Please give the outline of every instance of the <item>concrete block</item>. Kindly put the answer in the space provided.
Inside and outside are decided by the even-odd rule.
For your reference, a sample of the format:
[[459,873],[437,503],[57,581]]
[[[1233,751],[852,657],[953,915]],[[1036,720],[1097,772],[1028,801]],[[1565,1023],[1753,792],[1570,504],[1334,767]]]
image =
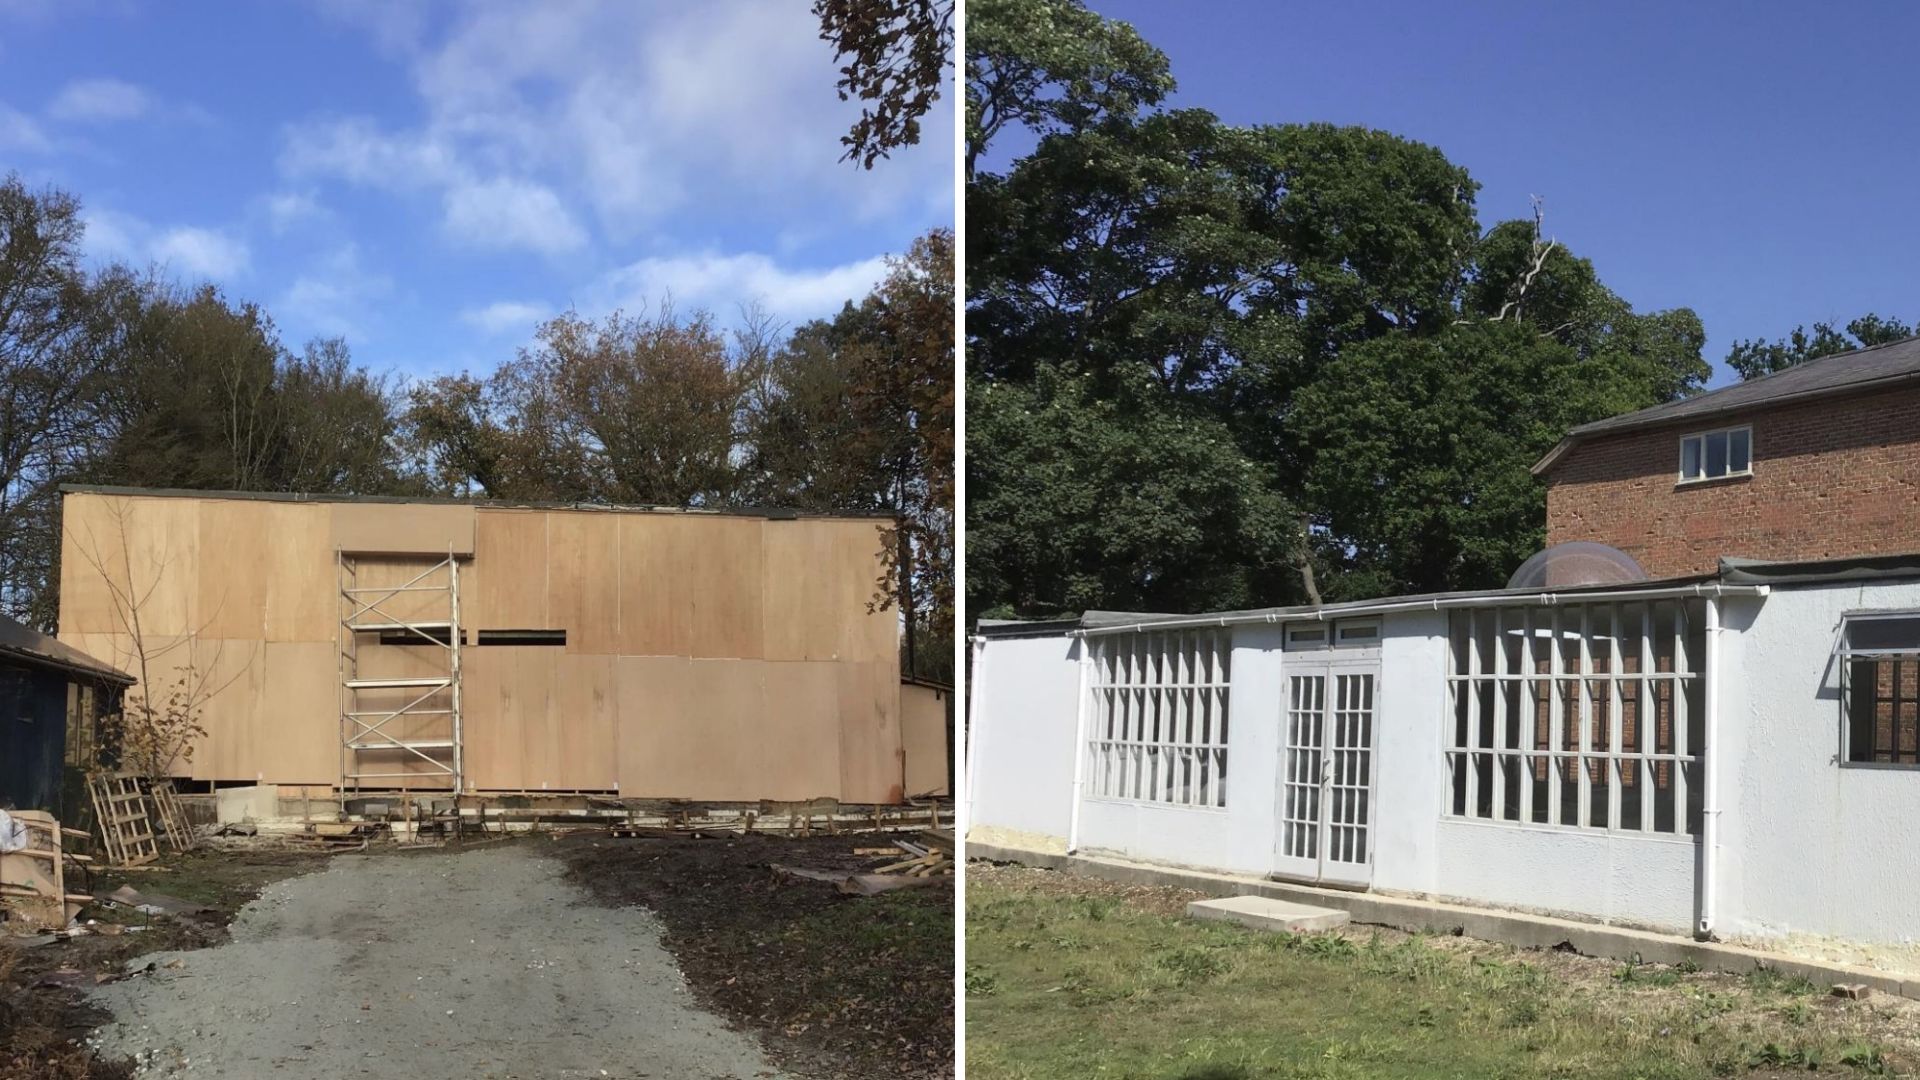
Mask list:
[[1226,898],[1191,902],[1186,913],[1192,918],[1233,921],[1255,929],[1301,933],[1331,930],[1349,923],[1350,915],[1346,911],[1312,906],[1257,896],[1246,895]]
[[216,791],[217,822],[221,824],[268,821],[277,818],[279,810],[278,787],[273,785],[258,785],[246,787],[223,788]]

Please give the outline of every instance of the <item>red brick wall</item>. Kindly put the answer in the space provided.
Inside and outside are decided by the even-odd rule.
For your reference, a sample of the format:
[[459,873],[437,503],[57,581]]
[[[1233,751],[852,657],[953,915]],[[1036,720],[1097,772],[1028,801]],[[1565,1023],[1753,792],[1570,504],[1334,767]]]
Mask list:
[[[1736,414],[1712,420],[1624,433],[1577,444],[1548,472],[1548,543],[1587,540],[1613,545],[1633,556],[1655,578],[1710,572],[1721,555],[1777,560],[1920,552],[1920,385],[1875,394],[1827,399]],[[1677,483],[1680,437],[1693,431],[1750,424],[1754,475],[1681,485]]]

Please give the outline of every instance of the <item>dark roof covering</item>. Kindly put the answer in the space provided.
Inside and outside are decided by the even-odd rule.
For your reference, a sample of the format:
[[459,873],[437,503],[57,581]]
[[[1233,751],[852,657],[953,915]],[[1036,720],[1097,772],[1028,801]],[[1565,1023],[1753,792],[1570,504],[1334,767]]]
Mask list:
[[737,507],[717,508],[577,502],[473,499],[438,496],[400,496],[125,487],[68,483],[60,485],[60,492],[132,496],[282,502],[391,504],[404,505],[466,505],[494,509],[540,509],[640,513],[668,513],[707,516],[753,517],[771,520],[816,519],[894,521],[892,517],[882,514],[864,515],[812,514],[779,507]]
[[1680,400],[1592,422],[1575,428],[1532,468],[1536,475],[1551,467],[1574,443],[1596,436],[1660,425],[1702,421],[1745,410],[1824,396],[1862,392],[1920,378],[1920,336],[1871,347],[1835,354]]
[[0,616],[0,657],[11,657],[33,665],[58,669],[66,672],[128,685],[136,681],[133,677],[81,651],[10,618]]
[[1197,613],[1180,615],[1089,610],[1078,619],[1058,619],[1034,622],[980,620],[975,633],[985,638],[1063,636],[1076,630],[1139,626],[1150,627],[1157,622],[1207,617],[1243,621],[1270,616],[1275,620],[1313,618],[1371,609],[1383,604],[1415,604],[1434,601],[1511,598],[1521,601],[1547,594],[1573,597],[1585,592],[1611,593],[1678,588],[1701,584],[1793,586],[1872,581],[1920,581],[1920,553],[1819,560],[1775,562],[1737,558],[1722,558],[1715,573],[1635,582],[1545,589],[1533,588],[1452,591],[1326,604],[1318,607],[1303,605]]

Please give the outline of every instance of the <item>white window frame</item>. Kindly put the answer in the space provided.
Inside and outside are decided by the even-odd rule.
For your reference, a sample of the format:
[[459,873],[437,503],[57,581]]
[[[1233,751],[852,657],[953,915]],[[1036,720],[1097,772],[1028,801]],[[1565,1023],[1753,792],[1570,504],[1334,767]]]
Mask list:
[[[1678,443],[1677,484],[1682,485],[1719,482],[1753,475],[1754,445],[1751,425],[1737,425],[1731,427],[1711,429],[1688,433],[1681,436]],[[1706,451],[1708,437],[1715,435],[1723,435],[1727,437],[1729,459],[1732,437],[1737,433],[1745,433],[1747,445],[1747,463],[1745,468],[1737,471],[1730,469],[1720,475],[1715,476],[1707,474]],[[1700,475],[1690,477],[1686,471],[1687,445],[1696,439],[1699,444]]]
[[[1887,609],[1844,612],[1835,647],[1839,681],[1840,749],[1837,760],[1842,768],[1920,770],[1920,753],[1911,761],[1899,761],[1899,717],[1904,703],[1909,710],[1920,714],[1920,670],[1913,669],[1914,662],[1920,659],[1920,639],[1911,646],[1855,649],[1851,643],[1851,629],[1862,623],[1896,620],[1920,620],[1920,609]],[[1896,662],[1892,700],[1891,734],[1894,761],[1854,757],[1852,722],[1852,682],[1854,662],[1863,660]],[[1877,740],[1873,753],[1878,753]]]
[[[1689,795],[1701,794],[1704,735],[1690,732],[1689,718],[1704,719],[1703,699],[1703,614],[1697,601],[1685,599],[1457,609],[1450,614],[1446,666],[1448,695],[1443,733],[1443,818],[1504,827],[1564,829],[1663,839],[1683,839],[1698,834],[1702,823]],[[1517,660],[1502,647],[1483,657],[1483,628],[1495,643],[1517,638]],[[1594,816],[1595,787],[1604,787],[1603,821]],[[1633,746],[1626,745],[1625,716],[1630,708],[1634,716]],[[1578,784],[1569,816],[1565,784]],[[1464,644],[1456,630],[1467,619]],[[1633,801],[1632,825],[1623,800]],[[1534,789],[1545,784],[1543,806]],[[1518,683],[1512,703],[1505,688]],[[1658,828],[1664,810],[1669,828]]]
[[1190,809],[1225,810],[1229,736],[1232,630],[1214,628],[1158,631],[1104,636],[1094,639],[1093,667],[1088,684],[1087,797]]

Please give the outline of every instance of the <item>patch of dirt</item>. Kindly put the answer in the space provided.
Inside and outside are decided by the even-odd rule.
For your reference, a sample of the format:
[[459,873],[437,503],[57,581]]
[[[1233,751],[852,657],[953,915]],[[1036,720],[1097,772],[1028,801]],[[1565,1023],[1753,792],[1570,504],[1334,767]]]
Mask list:
[[976,882],[1024,891],[1043,896],[1076,897],[1097,897],[1113,900],[1134,909],[1165,917],[1182,917],[1190,903],[1211,898],[1211,894],[1196,890],[1165,886],[1127,884],[1011,864],[974,861],[967,865],[966,872],[969,885]]
[[130,1061],[105,1058],[85,1046],[84,1038],[108,1017],[77,989],[33,985],[55,970],[72,969],[91,975],[119,975],[133,958],[155,951],[204,948],[224,942],[232,916],[272,881],[324,866],[324,856],[284,851],[200,851],[165,858],[154,871],[100,871],[68,881],[75,892],[109,893],[123,884],[207,905],[211,909],[192,917],[152,917],[95,903],[82,910],[81,919],[124,928],[120,934],[98,933],[23,949],[0,932],[0,1080],[118,1080],[134,1075]]
[[854,854],[854,849],[889,847],[887,835],[855,834],[790,838],[757,833],[726,836],[618,839],[596,832],[564,836],[555,845],[573,880],[606,904],[646,906],[666,928],[666,942],[704,1005],[759,1033],[769,1053],[789,1071],[812,1077],[951,1078],[954,1052],[954,893],[952,880],[865,897],[842,895],[831,882],[793,879],[773,872],[771,865],[864,873],[895,859]]

